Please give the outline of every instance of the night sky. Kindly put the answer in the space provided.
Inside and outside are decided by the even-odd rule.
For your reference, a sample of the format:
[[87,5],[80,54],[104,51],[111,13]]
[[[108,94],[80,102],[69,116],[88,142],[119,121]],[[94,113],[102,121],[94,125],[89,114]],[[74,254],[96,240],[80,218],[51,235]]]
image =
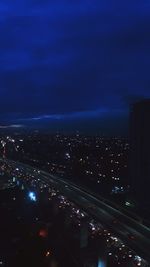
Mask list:
[[77,0],[0,0],[0,7],[0,120],[0,124],[10,127],[48,127],[52,129],[98,131],[119,133],[127,130],[129,105],[138,99],[150,97],[150,4],[149,0]]

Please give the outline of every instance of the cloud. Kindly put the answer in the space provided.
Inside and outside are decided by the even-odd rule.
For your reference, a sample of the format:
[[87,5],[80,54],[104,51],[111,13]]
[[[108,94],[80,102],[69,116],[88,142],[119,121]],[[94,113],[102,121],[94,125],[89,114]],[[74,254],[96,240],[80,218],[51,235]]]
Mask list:
[[[84,119],[100,118],[109,117],[110,114],[110,110],[108,109],[102,109],[100,110],[92,110],[86,111],[76,112],[61,114],[43,114],[36,117],[32,117],[17,119],[20,121],[28,122],[35,121],[42,121],[46,120],[50,122],[51,121],[55,120],[59,121],[67,120]],[[115,110],[111,110],[111,114],[112,116],[116,116],[116,115],[120,114],[120,115],[125,113],[124,110],[118,109],[113,109]]]
[[121,1],[117,0],[87,1],[71,1],[67,0],[50,1],[8,0],[2,0],[0,4],[0,32],[1,36],[0,49],[0,59],[1,63],[0,70],[0,119],[6,121],[13,121],[24,118],[41,118],[45,119],[44,114],[52,114],[50,118],[55,119],[72,114],[90,116],[97,110],[107,110],[111,117],[114,109],[118,111],[118,116],[120,116],[119,110],[127,111],[128,103],[126,100],[132,96],[136,98],[142,95],[144,97],[150,97],[150,80],[149,76],[150,60],[150,53],[149,49],[150,41],[149,29],[150,17],[150,6],[148,1],[133,0]]
[[13,124],[11,125],[0,125],[0,129],[4,129],[15,128],[22,128],[26,126],[18,124]]

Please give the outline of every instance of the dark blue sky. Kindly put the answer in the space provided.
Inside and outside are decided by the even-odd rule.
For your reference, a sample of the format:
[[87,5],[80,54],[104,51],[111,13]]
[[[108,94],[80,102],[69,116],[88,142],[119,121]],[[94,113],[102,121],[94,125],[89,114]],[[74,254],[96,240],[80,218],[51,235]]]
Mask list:
[[60,128],[69,123],[70,127],[79,128],[85,121],[85,128],[99,124],[101,129],[113,127],[113,122],[117,124],[122,121],[122,124],[127,125],[128,104],[137,99],[150,96],[150,0],[128,0],[124,1],[118,0],[48,0],[0,0],[0,7],[0,120],[0,125],[20,124],[25,125],[48,125]]

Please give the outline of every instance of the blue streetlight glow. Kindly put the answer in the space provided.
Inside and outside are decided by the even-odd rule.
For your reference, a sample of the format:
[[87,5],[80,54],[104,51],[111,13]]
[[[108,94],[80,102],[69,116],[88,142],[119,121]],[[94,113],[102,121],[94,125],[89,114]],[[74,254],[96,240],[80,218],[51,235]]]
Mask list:
[[98,263],[98,267],[105,267],[106,266],[103,260],[99,259]]
[[29,192],[28,197],[29,195],[30,200],[36,202],[37,200],[36,196],[34,192]]

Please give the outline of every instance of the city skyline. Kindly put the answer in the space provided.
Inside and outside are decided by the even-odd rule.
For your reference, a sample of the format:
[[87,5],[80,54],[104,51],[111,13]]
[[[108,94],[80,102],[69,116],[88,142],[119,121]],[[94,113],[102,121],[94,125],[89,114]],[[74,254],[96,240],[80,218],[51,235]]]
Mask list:
[[116,0],[71,0],[50,0],[0,0],[0,33],[1,37],[0,48],[0,205],[1,220],[0,225],[0,266],[5,267],[110,267],[150,267],[150,199],[149,195],[150,175],[150,80],[149,74],[150,64],[150,36],[149,32],[150,18],[150,4],[148,0],[128,0],[124,1]]

